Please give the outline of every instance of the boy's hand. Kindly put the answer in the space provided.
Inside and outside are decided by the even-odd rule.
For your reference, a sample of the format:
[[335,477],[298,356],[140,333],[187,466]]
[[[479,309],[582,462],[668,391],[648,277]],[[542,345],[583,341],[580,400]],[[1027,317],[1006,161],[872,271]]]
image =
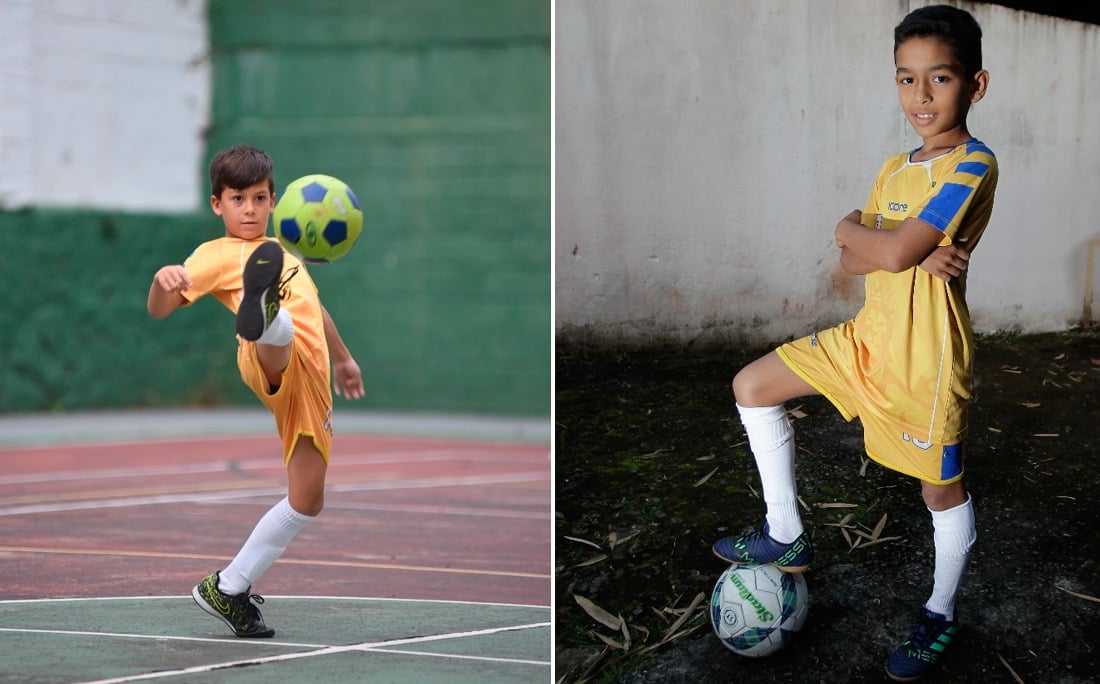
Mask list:
[[862,214],[862,210],[856,209],[851,212],[839,221],[834,234],[836,246],[841,247],[845,247],[845,242],[842,237],[842,233],[846,222],[850,221],[856,224],[861,224]]
[[938,247],[919,265],[921,269],[949,283],[953,279],[958,277],[967,271],[970,254],[965,247],[965,241],[960,241],[959,243]]
[[360,368],[354,360],[350,357],[344,360],[333,362],[333,379],[334,389],[337,395],[350,399],[360,399],[365,395],[361,372]]
[[167,265],[158,270],[154,277],[154,286],[166,293],[178,293],[188,289],[192,286],[192,282],[182,265]]

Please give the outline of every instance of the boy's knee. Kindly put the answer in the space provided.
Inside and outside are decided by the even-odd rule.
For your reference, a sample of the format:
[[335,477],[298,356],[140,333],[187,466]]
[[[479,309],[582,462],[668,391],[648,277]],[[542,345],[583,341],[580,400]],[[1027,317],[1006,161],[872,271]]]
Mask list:
[[755,406],[759,405],[757,398],[758,383],[753,373],[746,367],[737,373],[734,377],[732,383],[732,388],[735,400],[740,406]]
[[927,508],[933,511],[944,511],[966,503],[967,499],[966,487],[959,481],[948,485],[935,485],[926,482],[922,483],[922,497]]
[[302,515],[310,517],[315,517],[320,514],[324,506],[324,502],[323,495],[317,496],[305,496],[299,495],[290,497],[289,502],[294,511]]

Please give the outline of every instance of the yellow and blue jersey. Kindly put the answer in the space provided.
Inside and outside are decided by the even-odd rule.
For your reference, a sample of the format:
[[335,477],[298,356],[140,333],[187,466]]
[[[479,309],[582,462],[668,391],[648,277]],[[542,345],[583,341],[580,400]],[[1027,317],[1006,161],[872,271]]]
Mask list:
[[[782,346],[777,352],[789,366],[834,403],[847,420],[860,415],[865,425],[873,421],[876,434],[887,434],[878,427],[888,425],[898,442],[926,449],[932,444],[943,446],[942,462],[919,473],[913,464],[894,462],[894,446],[868,443],[868,454],[884,464],[932,481],[949,481],[961,475],[961,452],[958,446],[966,432],[966,410],[971,394],[973,336],[970,316],[965,298],[966,274],[947,283],[916,266],[897,274],[879,270],[865,276],[865,303],[854,319],[832,329]],[[989,224],[998,176],[997,161],[992,151],[980,141],[973,139],[932,160],[914,162],[909,152],[892,156],[884,162],[863,212],[862,224],[885,230],[895,229],[905,218],[919,218],[943,233],[941,244],[963,243],[972,252]]]

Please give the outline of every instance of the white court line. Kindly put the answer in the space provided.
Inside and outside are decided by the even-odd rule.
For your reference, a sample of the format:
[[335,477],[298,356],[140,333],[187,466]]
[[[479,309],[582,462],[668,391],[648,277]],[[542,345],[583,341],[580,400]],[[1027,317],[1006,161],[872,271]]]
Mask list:
[[[74,481],[195,474],[226,472],[237,470],[285,470],[279,454],[273,454],[272,458],[256,458],[244,460],[229,459],[210,463],[163,466],[46,471],[0,477],[0,485],[61,481]],[[516,463],[516,454],[489,454],[451,448],[402,452],[360,453],[343,455],[333,454],[329,470],[344,467],[366,465],[382,465],[394,463],[429,462],[441,460],[456,459],[495,463],[500,462]],[[529,459],[540,463],[544,457],[540,455],[537,459]]]
[[[266,595],[266,599],[325,601],[379,602],[388,603],[420,603],[467,606],[479,606],[550,610],[550,606],[541,605],[436,599],[423,599],[392,597],[374,597],[315,595]],[[96,597],[43,598],[29,599],[0,599],[0,605],[16,604],[115,601],[135,601],[191,599],[190,595],[167,595],[163,596],[118,596]]]
[[[11,452],[92,449],[114,449],[143,444],[157,445],[184,444],[198,441],[205,442],[233,442],[265,440],[272,442],[278,448],[278,436],[275,432],[273,419],[271,429],[261,428],[229,434],[211,434],[205,435],[183,434],[178,437],[140,437],[98,441],[91,435],[84,441],[26,442],[0,441],[0,457],[7,455]],[[522,449],[549,443],[549,433],[546,439],[501,439],[486,437],[441,434],[437,435],[396,434],[363,432],[340,430],[339,438],[369,439],[410,444],[436,443],[458,444],[465,449],[477,449],[479,445],[495,449],[504,449],[517,446]]]
[[[527,624],[437,635],[399,639],[371,643],[367,642],[345,646],[333,646],[310,651],[219,663],[167,671],[160,671],[116,678],[88,681],[80,684],[123,684],[127,682],[158,679],[183,675],[205,673],[223,669],[257,665],[352,652],[369,652],[376,649],[446,640],[489,635],[511,631],[519,631],[552,626],[550,622],[540,622]],[[519,660],[492,660],[520,664],[526,664],[531,661]],[[548,667],[552,664],[548,661],[534,661],[534,664]],[[414,656],[421,655],[415,651],[401,651],[403,655]]]
[[[202,492],[162,495],[83,500],[50,504],[32,504],[0,508],[0,517],[108,508],[115,508],[180,503],[204,503],[230,499],[238,499],[285,494],[285,486],[264,488],[231,490],[220,492]],[[453,478],[427,478],[420,480],[398,480],[379,482],[347,483],[334,483],[325,486],[329,492],[393,491],[398,490],[465,486],[476,486],[549,481],[549,473],[535,472],[488,476],[469,476]]]
[[481,656],[474,656],[422,651],[382,648],[363,648],[364,652],[406,655],[414,655],[420,657],[432,657],[456,660],[466,660],[488,662],[496,662],[508,664],[519,664],[541,666],[548,666],[552,664],[547,661]]
[[250,639],[210,638],[143,634],[89,631],[27,628],[0,627],[0,632],[14,633],[107,637],[116,638],[144,640],[159,640],[215,643],[229,645],[262,646],[266,645],[296,648],[328,648],[328,645]]
[[399,505],[365,504],[326,502],[326,509],[369,511],[434,515],[461,515],[475,517],[482,517],[516,519],[546,520],[550,518],[549,511],[537,512],[461,507],[417,505]]

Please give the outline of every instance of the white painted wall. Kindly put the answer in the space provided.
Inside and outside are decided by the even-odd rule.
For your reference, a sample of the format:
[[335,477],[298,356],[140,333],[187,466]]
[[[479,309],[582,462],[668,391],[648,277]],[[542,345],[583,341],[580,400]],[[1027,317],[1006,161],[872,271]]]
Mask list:
[[0,169],[0,209],[40,206],[165,211],[196,210],[207,197],[203,177],[204,133],[210,119],[210,69],[205,1],[199,0],[0,0]]
[[[921,144],[900,113],[893,78],[892,29],[909,10],[929,2],[865,0],[557,0],[555,24],[555,229],[556,329],[558,336],[614,341],[746,339],[769,342],[834,324],[855,313],[862,298],[862,280],[840,272],[833,236],[836,221],[850,210],[862,206],[885,156]],[[1012,328],[1030,331],[1063,329],[1081,319],[1085,287],[1085,243],[1100,232],[1100,27],[959,1],[983,26],[985,67],[992,73],[989,95],[971,111],[970,130],[997,153],[1001,175],[992,222],[970,264],[969,299],[976,327],[984,331]]]

